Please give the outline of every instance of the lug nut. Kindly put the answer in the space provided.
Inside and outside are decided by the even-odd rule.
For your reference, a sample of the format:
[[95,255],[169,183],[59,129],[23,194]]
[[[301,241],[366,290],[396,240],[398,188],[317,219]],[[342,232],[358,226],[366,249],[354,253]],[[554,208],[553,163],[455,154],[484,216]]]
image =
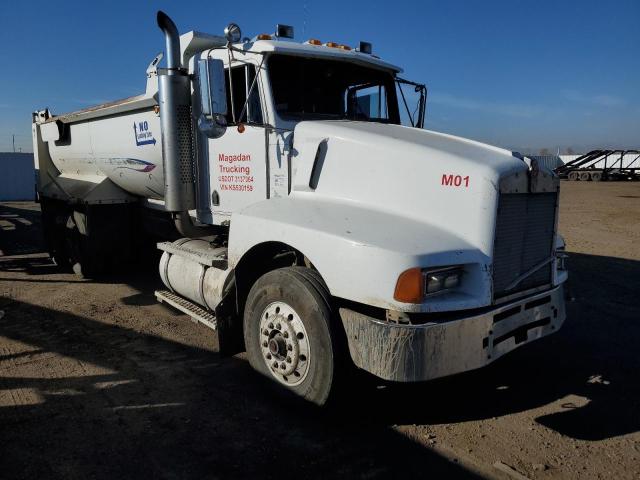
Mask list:
[[284,338],[288,338],[289,337],[288,332],[284,331],[286,332],[283,332],[283,336]]
[[290,351],[292,351],[292,345],[290,344],[287,345],[287,350]]
[[269,323],[268,326],[269,329],[273,329],[274,327],[273,323]]
[[265,340],[262,344],[262,346],[266,348],[268,346],[268,342],[266,341]]
[[267,336],[269,335],[268,329],[267,331],[266,328],[263,332],[264,335]]
[[287,363],[291,363],[292,361],[290,357],[287,357],[286,360]]
[[276,323],[276,328],[277,330],[281,330],[281,325],[279,322],[277,325]]
[[269,352],[266,356],[266,357],[269,361],[272,357],[272,356]]
[[284,363],[281,364],[281,369],[285,370],[286,368],[286,367]]
[[277,361],[276,360],[273,364],[274,369],[275,368],[279,368],[277,367],[279,366]]

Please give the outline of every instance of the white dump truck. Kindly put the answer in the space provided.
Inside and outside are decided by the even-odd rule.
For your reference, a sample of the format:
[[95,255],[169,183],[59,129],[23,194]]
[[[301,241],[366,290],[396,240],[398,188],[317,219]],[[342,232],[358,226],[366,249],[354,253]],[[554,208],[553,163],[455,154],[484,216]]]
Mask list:
[[342,373],[353,365],[385,380],[407,382],[428,380],[483,367],[517,347],[558,330],[565,319],[563,284],[567,279],[562,240],[557,231],[559,183],[555,174],[522,155],[467,139],[424,130],[425,86],[400,78],[401,69],[373,55],[371,45],[362,41],[359,48],[311,39],[301,43],[293,41],[293,28],[279,24],[276,33],[241,39],[239,26],[230,23],[222,37],[192,31],[181,35],[168,16],[159,11],[157,20],[166,40],[165,67],[159,54],[148,67],[145,94],[63,115],[52,115],[48,109],[34,112],[32,126],[37,185],[47,246],[56,262],[90,278],[107,268],[127,265],[150,248],[163,250],[158,269],[166,290],[155,292],[158,299],[218,330],[221,353],[245,351],[253,368],[313,403],[325,404]]

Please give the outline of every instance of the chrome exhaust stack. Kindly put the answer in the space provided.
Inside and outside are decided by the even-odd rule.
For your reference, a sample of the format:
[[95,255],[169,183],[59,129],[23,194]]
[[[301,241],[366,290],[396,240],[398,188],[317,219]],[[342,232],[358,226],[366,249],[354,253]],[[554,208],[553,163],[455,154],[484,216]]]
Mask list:
[[160,119],[162,134],[162,147],[164,162],[164,171],[165,187],[164,198],[166,210],[172,213],[177,230],[185,237],[200,237],[212,234],[211,229],[198,227],[193,224],[188,212],[195,208],[195,174],[194,170],[190,80],[187,70],[181,66],[179,32],[174,22],[162,11],[157,12],[157,24],[165,36],[167,68],[158,69]]
[[164,12],[159,11],[157,15],[157,22],[165,37],[167,67],[159,70],[159,100],[164,164],[165,192],[164,196],[166,209],[172,212],[186,211],[195,208],[194,177],[193,166],[191,108],[190,80],[186,71],[181,67],[180,58],[180,45],[178,29],[173,21]]

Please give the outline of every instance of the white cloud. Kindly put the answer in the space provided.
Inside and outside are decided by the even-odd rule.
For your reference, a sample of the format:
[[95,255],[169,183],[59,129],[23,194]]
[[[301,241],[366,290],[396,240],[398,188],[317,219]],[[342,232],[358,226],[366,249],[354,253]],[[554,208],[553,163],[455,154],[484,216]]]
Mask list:
[[566,99],[573,102],[590,105],[604,107],[614,107],[623,105],[626,103],[623,98],[608,94],[601,94],[587,95],[575,90],[567,90],[562,93]]
[[430,101],[435,104],[445,105],[450,107],[468,110],[488,112],[506,116],[524,118],[530,118],[542,115],[546,111],[543,107],[538,105],[501,102],[493,102],[473,99],[455,96],[447,93],[433,93],[430,97]]

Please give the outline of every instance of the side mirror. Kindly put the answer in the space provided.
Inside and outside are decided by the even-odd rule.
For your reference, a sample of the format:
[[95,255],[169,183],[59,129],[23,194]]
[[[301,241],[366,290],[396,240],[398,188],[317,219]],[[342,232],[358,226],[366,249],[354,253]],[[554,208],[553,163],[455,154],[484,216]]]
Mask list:
[[223,135],[226,130],[226,119],[227,107],[224,64],[222,60],[206,58],[198,60],[198,79],[200,103],[200,115],[198,121],[198,128],[206,135],[211,138],[217,138]]

